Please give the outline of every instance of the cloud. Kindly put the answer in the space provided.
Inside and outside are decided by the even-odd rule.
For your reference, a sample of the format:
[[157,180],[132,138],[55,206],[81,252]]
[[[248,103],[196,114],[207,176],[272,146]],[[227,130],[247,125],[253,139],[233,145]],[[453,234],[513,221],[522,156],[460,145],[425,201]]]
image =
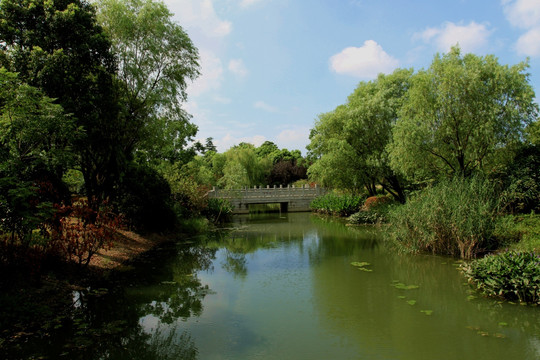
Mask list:
[[242,142],[254,144],[257,147],[263,144],[267,140],[265,136],[261,135],[248,136],[242,137],[236,137],[228,133],[220,139],[216,139],[213,141],[217,148],[219,152],[223,152],[235,145],[237,145]]
[[262,2],[262,0],[242,0],[240,3],[240,7],[245,8],[260,2]]
[[248,71],[243,62],[241,59],[233,59],[229,61],[228,68],[233,74],[237,75],[242,78],[248,75]]
[[517,52],[520,54],[533,57],[537,57],[540,56],[540,25],[539,27],[531,29],[519,38],[516,47]]
[[473,21],[467,25],[457,24],[450,22],[446,22],[439,27],[434,27],[428,28],[422,32],[415,34],[413,38],[419,38],[426,43],[435,45],[439,51],[445,52],[449,51],[452,46],[459,45],[463,52],[473,52],[478,51],[485,47],[488,43],[488,39],[492,32],[485,24],[479,24]]
[[254,108],[263,110],[267,112],[274,113],[280,112],[279,111],[279,109],[273,106],[269,105],[263,101],[258,101],[253,104]]
[[278,134],[276,138],[277,142],[281,148],[287,148],[290,150],[298,149],[299,150],[303,150],[309,142],[309,137],[310,129],[307,127],[301,127],[303,128],[287,129],[282,131]]
[[537,0],[503,0],[502,2],[505,14],[510,23],[514,26],[526,29],[540,25],[540,2]]
[[537,0],[503,0],[502,3],[506,17],[511,24],[516,27],[521,28],[526,30],[526,32],[520,36],[515,46],[515,50],[521,55],[536,57],[540,57],[540,2]]
[[165,2],[178,20],[182,27],[191,29],[195,29],[208,37],[223,37],[229,34],[232,30],[232,23],[229,21],[223,20],[219,18],[215,11],[212,0],[165,0]]
[[191,96],[198,96],[210,90],[215,90],[219,88],[223,79],[223,67],[221,61],[213,52],[205,50],[200,50],[199,54],[200,56],[201,74],[188,88],[188,94]]
[[339,53],[330,58],[330,66],[332,70],[339,74],[351,75],[359,78],[370,79],[376,78],[379,73],[389,73],[399,66],[398,60],[387,54],[378,43],[372,40],[366,40],[362,47],[348,47]]

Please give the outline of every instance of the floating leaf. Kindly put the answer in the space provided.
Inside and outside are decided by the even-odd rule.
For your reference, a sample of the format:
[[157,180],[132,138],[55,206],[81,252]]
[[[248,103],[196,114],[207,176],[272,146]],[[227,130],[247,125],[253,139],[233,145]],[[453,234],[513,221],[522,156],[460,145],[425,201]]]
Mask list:
[[404,299],[407,297],[405,296],[398,296],[399,299]]
[[363,271],[367,272],[371,272],[374,270],[363,268],[364,267],[360,267],[357,269]]
[[468,297],[467,295],[467,300],[470,301],[471,301],[477,298],[477,297],[473,295],[469,295]]
[[351,265],[357,267],[362,267],[371,265],[370,263],[366,262],[351,262]]
[[489,335],[489,333],[485,331],[479,331],[476,333],[484,337],[490,336]]
[[492,335],[495,337],[498,338],[506,338],[506,337],[505,335],[500,333],[497,333]]
[[416,303],[416,300],[408,300],[407,303],[412,306],[413,305],[417,304]]
[[393,286],[398,289],[405,290],[419,289],[418,288],[420,287],[417,285],[406,285],[402,283],[395,283],[390,285]]
[[508,326],[508,323],[504,322],[499,322],[498,325],[502,327],[503,326]]
[[428,316],[431,316],[433,312],[433,310],[423,310],[419,311],[421,312]]

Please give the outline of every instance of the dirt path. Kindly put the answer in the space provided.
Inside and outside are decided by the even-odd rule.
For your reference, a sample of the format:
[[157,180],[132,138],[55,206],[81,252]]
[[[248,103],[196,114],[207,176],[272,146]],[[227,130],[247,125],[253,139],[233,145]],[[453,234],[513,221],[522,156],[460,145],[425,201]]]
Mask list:
[[157,234],[153,234],[142,236],[131,231],[119,230],[117,239],[113,243],[113,247],[107,250],[102,250],[92,257],[89,266],[105,270],[113,269],[149,250],[159,244],[170,240],[170,236],[166,236]]

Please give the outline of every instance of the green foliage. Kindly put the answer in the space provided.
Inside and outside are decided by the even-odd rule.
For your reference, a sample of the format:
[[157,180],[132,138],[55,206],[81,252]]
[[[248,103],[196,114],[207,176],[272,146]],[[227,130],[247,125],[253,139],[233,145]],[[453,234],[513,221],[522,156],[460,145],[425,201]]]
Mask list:
[[455,47],[449,53],[436,56],[428,70],[417,73],[413,78],[393,133],[393,141],[389,146],[391,167],[416,180],[435,179],[452,175],[469,176],[475,172],[490,172],[499,165],[499,158],[504,152],[521,139],[526,125],[537,118],[538,107],[534,102],[534,92],[526,72],[529,64],[521,63],[510,67],[499,64],[498,59],[491,55],[480,57],[473,54],[461,55],[459,48]]
[[389,220],[389,214],[396,205],[396,203],[392,201],[385,201],[369,207],[364,206],[361,210],[355,213],[348,218],[348,223],[358,225],[363,224],[376,224],[387,223]]
[[208,198],[207,208],[203,210],[203,215],[207,218],[214,223],[223,222],[230,218],[231,214],[232,214],[233,208],[229,201],[225,199]]
[[186,90],[189,80],[193,80],[199,75],[198,52],[185,31],[173,19],[173,15],[163,2],[151,0],[99,0],[97,4],[98,20],[112,41],[112,50],[118,62],[119,70],[121,100],[125,111],[121,114],[130,131],[123,144],[131,151],[142,152],[141,156],[147,159],[167,159],[173,161],[183,160],[188,141],[196,134],[197,127],[189,121],[189,116],[180,106],[187,98]]
[[391,224],[390,235],[398,245],[408,251],[417,252],[431,252],[437,254],[455,256],[468,259],[476,257],[479,253],[494,249],[498,246],[496,239],[494,239],[495,221],[498,209],[498,198],[493,185],[478,176],[469,179],[457,178],[443,181],[411,197],[405,205],[395,208],[389,215]]
[[402,181],[389,166],[386,148],[392,137],[392,128],[398,117],[398,113],[409,85],[413,70],[398,69],[391,75],[381,75],[374,81],[360,83],[345,105],[341,105],[331,112],[320,115],[310,135],[310,143],[308,147],[311,156],[317,159],[308,171],[310,178],[326,186],[358,192],[364,187],[370,195],[376,195],[377,191],[376,185],[380,185],[402,203],[405,199],[402,186]]
[[516,300],[533,304],[540,304],[540,255],[534,252],[517,252],[511,251],[493,255],[489,255],[481,259],[475,260],[463,266],[462,269],[470,282],[474,284],[477,289],[489,296],[501,297],[510,300]]
[[540,147],[535,145],[523,145],[516,153],[514,159],[503,174],[503,178],[505,189],[502,195],[503,204],[506,209],[514,213],[528,213],[532,211],[536,211],[540,212]]
[[117,200],[119,209],[126,219],[127,225],[135,229],[146,232],[161,232],[172,229],[176,222],[176,216],[171,203],[171,189],[167,181],[155,170],[147,166],[132,164],[128,169],[123,179]]
[[326,194],[311,201],[310,207],[317,212],[325,214],[340,216],[349,216],[359,210],[364,201],[363,197],[351,195],[338,195],[331,193]]
[[244,143],[229,149],[225,154],[226,161],[223,170],[223,176],[218,182],[219,185],[228,189],[238,189],[244,187],[258,186],[264,184],[272,166],[270,160],[266,157],[262,158],[258,157],[254,145]]
[[115,62],[109,50],[110,44],[101,27],[97,25],[93,6],[86,1],[78,0],[50,1],[40,0],[2,0],[0,7],[0,60],[7,69],[18,74],[22,81],[43,91],[48,97],[56,99],[67,115],[71,113],[77,128],[82,127],[85,131],[84,136],[78,138],[73,147],[85,177],[86,191],[90,198],[101,197],[112,192],[125,153],[121,147],[121,139],[124,133],[118,118],[117,97],[114,93]]

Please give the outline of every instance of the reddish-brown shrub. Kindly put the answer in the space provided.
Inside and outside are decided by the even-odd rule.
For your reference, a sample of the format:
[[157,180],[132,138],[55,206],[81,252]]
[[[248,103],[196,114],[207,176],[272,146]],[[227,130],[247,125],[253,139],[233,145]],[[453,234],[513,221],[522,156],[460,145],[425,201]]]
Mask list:
[[70,206],[60,206],[57,213],[58,218],[51,227],[51,247],[62,256],[69,260],[75,261],[80,265],[88,265],[93,255],[103,248],[107,249],[111,247],[115,236],[122,224],[122,220],[120,216],[112,212],[111,208],[106,203],[102,204],[97,211],[91,208],[86,200],[80,200]]
[[386,196],[373,196],[367,198],[363,206],[364,210],[369,210],[375,207],[379,206],[383,204],[387,204],[393,200]]

